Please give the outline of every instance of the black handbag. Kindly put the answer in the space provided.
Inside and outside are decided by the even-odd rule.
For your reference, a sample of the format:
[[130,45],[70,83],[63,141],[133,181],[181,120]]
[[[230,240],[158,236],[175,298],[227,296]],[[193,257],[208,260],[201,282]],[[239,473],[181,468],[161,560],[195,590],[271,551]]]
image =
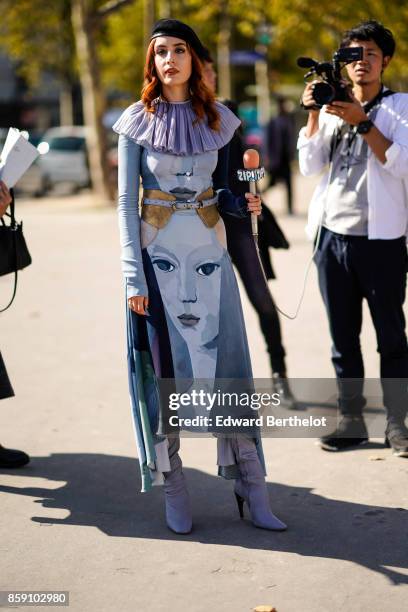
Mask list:
[[[12,201],[10,205],[10,214],[6,213],[0,220],[0,276],[10,274],[14,274],[14,284],[13,293],[10,301],[4,308],[0,309],[1,313],[9,308],[13,302],[16,294],[17,287],[18,271],[30,265],[32,261],[23,233],[23,222],[18,223],[15,218],[15,205],[13,193],[12,194]],[[5,222],[4,217],[10,218],[10,225]]]

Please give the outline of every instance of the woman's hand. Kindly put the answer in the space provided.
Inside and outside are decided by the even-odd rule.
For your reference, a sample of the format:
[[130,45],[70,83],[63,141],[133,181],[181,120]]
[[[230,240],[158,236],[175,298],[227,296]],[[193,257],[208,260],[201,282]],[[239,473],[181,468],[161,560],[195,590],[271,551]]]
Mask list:
[[250,193],[246,193],[245,196],[246,199],[248,204],[248,211],[257,215],[261,215],[261,198],[259,195],[255,195]]
[[4,182],[0,180],[0,217],[2,217],[6,211],[7,207],[9,206],[12,201],[12,198],[10,192],[8,188]]
[[142,315],[147,315],[147,311],[149,302],[149,298],[146,296],[135,296],[128,299],[128,305],[131,310],[137,314]]

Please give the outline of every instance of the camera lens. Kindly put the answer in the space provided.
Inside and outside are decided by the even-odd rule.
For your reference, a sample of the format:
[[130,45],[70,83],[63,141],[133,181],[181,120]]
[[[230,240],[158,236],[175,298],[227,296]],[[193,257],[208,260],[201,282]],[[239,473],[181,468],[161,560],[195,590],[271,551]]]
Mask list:
[[328,83],[323,82],[319,82],[314,85],[313,90],[313,97],[317,105],[322,106],[328,104],[334,100],[335,94],[335,90],[333,86]]

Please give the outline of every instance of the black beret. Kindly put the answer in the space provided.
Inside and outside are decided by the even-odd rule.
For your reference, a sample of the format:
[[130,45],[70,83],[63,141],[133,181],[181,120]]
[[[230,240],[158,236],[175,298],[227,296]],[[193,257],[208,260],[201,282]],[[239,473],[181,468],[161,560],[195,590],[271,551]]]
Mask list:
[[191,27],[181,21],[174,19],[162,19],[157,21],[152,30],[151,39],[161,36],[170,36],[182,39],[190,45],[198,55],[200,59],[204,57],[205,53],[204,47],[197,35]]

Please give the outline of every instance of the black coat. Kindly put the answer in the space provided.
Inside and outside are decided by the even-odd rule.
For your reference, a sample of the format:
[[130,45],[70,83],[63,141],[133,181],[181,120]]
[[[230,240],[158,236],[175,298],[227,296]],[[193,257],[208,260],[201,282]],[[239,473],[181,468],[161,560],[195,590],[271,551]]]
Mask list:
[[[265,274],[268,279],[276,278],[272,265],[269,247],[288,249],[289,244],[278,223],[272,212],[266,205],[262,204],[262,214],[258,219],[258,242],[260,254]],[[243,156],[245,149],[242,134],[240,129],[238,129],[230,142],[229,151],[229,187],[233,194],[238,195],[243,195],[250,190],[248,183],[239,181],[237,175],[237,170],[243,168]],[[238,241],[242,231],[242,224],[245,223],[245,231],[251,234],[252,230],[250,217],[244,220],[233,217],[229,215],[224,215],[223,218],[226,228],[227,240],[227,244]],[[236,105],[230,101],[224,102],[232,111],[236,113]]]
[[0,399],[3,399],[14,396],[14,392],[10,382],[8,376],[4,362],[0,351]]

